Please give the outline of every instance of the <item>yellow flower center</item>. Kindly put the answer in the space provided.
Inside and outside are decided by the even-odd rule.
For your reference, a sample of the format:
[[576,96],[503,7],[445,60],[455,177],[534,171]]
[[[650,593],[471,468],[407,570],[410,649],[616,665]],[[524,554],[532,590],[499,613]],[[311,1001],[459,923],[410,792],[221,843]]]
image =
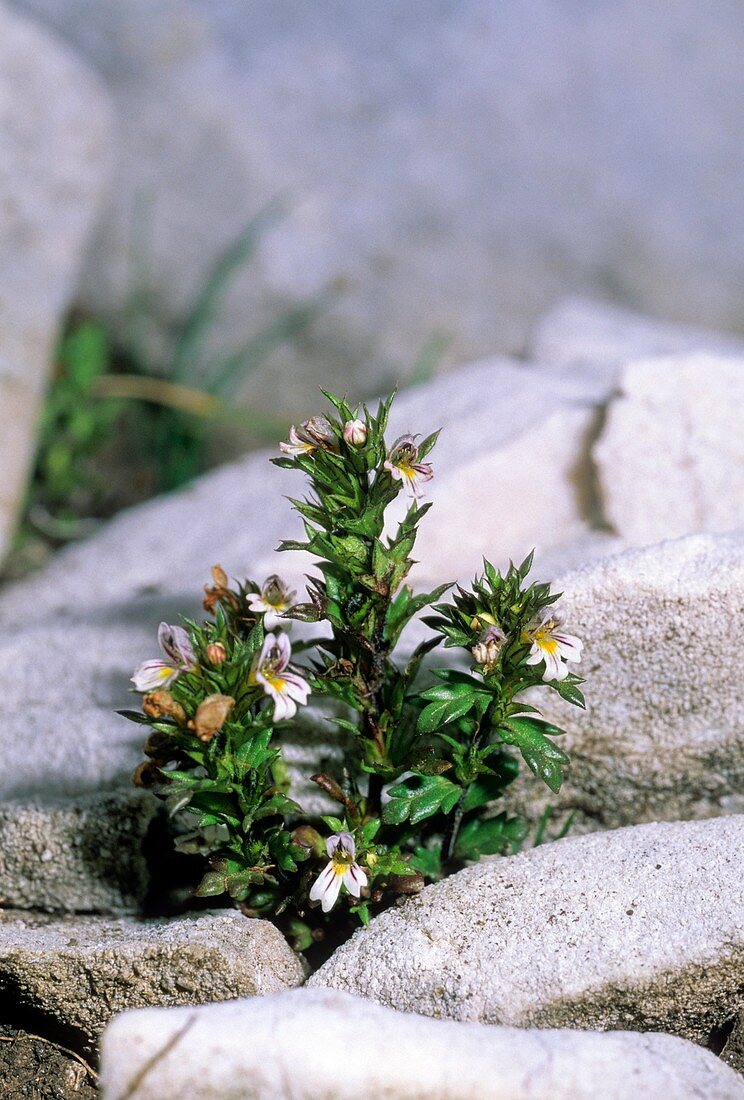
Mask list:
[[352,864],[353,860],[350,854],[345,852],[341,852],[337,850],[332,856],[331,861],[333,873],[338,876],[343,876]]
[[547,624],[535,632],[534,641],[540,649],[551,655],[557,652],[559,647],[557,642],[552,635],[552,624]]
[[287,681],[280,675],[266,669],[263,669],[262,673],[269,686],[279,693],[283,693],[285,691]]

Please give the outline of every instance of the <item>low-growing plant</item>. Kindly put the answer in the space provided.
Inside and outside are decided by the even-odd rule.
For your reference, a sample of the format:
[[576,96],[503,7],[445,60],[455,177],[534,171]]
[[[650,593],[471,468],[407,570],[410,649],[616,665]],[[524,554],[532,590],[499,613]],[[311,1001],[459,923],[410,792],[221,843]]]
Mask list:
[[[293,426],[275,464],[307,475],[310,493],[291,502],[304,522],[305,540],[282,542],[280,551],[307,550],[318,560],[303,603],[278,576],[235,584],[215,565],[204,602],[209,621],[159,626],[162,657],[139,666],[132,680],[143,696],[142,711],[121,712],[152,729],[135,782],[152,787],[188,828],[175,842],[182,851],[201,852],[207,864],[197,896],[229,895],[246,913],[277,918],[300,950],[308,947],[331,919],[344,927],[352,913],[365,924],[372,911],[482,856],[516,851],[528,835],[528,822],[499,808],[499,799],[519,772],[519,756],[552,791],[559,791],[569,760],[554,741],[563,731],[542,717],[527,689],[542,687],[583,708],[582,681],[568,666],[581,660],[581,641],[563,631],[549,584],[527,582],[533,556],[501,573],[488,562],[469,589],[448,584],[417,595],[407,583],[418,528],[430,506],[421,496],[434,471],[428,460],[438,436],[403,435],[390,445],[384,438],[393,397],[381,403],[375,415],[328,393],[334,412]],[[337,810],[320,816],[305,813],[293,796],[290,770],[282,757],[282,734],[311,697],[344,748],[344,763],[336,772],[320,771],[311,778]],[[420,615],[432,632],[409,652],[400,640],[406,627]],[[291,646],[288,631],[293,621],[327,624],[324,632]],[[429,667],[432,651],[441,644],[465,657],[464,666]],[[388,509],[402,492],[409,498],[405,513],[387,534]]]

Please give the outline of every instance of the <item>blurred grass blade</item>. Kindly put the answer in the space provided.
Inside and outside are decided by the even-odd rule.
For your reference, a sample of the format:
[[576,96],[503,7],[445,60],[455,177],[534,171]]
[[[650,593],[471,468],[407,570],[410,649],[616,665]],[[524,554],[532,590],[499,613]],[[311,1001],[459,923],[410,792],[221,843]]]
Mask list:
[[232,396],[242,379],[251,371],[256,369],[275,349],[304,331],[313,320],[327,308],[328,295],[321,295],[318,299],[289,310],[225,358],[212,362],[205,372],[205,383],[211,392],[227,397]]
[[285,422],[246,406],[228,405],[214,395],[193,387],[145,376],[123,375],[102,375],[93,385],[92,394],[95,398],[143,401],[172,409],[196,417],[213,420],[252,431],[265,440],[278,440],[285,434],[287,426]]
[[440,332],[434,332],[425,342],[414,362],[412,367],[406,379],[406,385],[411,386],[422,384],[434,377],[440,365],[442,356],[452,342],[452,338]]
[[200,381],[197,376],[205,336],[214,324],[223,300],[240,271],[250,260],[268,228],[283,212],[280,203],[273,202],[253,218],[233,242],[216,261],[188,315],[174,349],[171,368],[168,374],[177,381]]
[[193,415],[203,417],[213,417],[218,414],[221,404],[217,398],[210,394],[195,388],[157,378],[137,375],[111,374],[98,377],[92,388],[93,395],[98,398],[113,398],[145,401],[175,409]]

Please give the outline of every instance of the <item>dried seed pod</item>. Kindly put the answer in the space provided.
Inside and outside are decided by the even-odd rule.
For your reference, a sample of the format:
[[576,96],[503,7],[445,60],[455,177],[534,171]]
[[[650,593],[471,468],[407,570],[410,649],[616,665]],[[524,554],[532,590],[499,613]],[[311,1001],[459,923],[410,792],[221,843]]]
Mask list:
[[235,700],[229,696],[215,694],[207,697],[199,705],[193,720],[189,721],[188,726],[201,741],[208,742],[219,732],[235,704]]
[[187,715],[184,709],[167,690],[160,689],[148,693],[143,697],[142,708],[145,714],[149,717],[155,719],[170,717],[180,724],[185,724]]

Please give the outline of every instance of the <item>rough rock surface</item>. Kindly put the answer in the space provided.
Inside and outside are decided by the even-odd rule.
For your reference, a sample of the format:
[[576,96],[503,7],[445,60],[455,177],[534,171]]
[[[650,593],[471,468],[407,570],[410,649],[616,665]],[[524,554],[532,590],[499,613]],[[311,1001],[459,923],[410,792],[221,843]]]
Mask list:
[[6,908],[62,912],[100,912],[117,913],[136,912],[141,909],[149,884],[149,871],[143,851],[143,842],[157,809],[157,802],[150,793],[126,789],[111,794],[90,796],[68,801],[38,800],[0,803],[0,896]]
[[527,357],[564,372],[569,367],[571,377],[588,381],[600,379],[605,385],[613,385],[623,364],[634,359],[705,352],[740,357],[744,354],[744,339],[707,329],[670,323],[600,301],[570,297],[561,300],[538,321],[527,345]]
[[518,1026],[664,1030],[706,1044],[712,1032],[739,1010],[744,969],[744,939],[741,918],[741,846],[744,835],[744,815],[699,822],[651,824],[562,840],[510,858],[490,858],[466,869],[377,917],[368,931],[355,934],[310,980],[310,986],[342,989],[404,1011],[415,1011],[430,1016]]
[[619,396],[610,403],[604,425],[592,451],[598,470],[604,515],[616,531],[630,544],[643,545],[695,532],[731,530],[744,527],[744,360],[703,355],[632,362],[621,371]]
[[306,403],[317,381],[373,390],[405,370],[433,329],[452,335],[451,362],[520,346],[528,323],[558,295],[598,288],[656,312],[738,327],[744,231],[740,200],[742,165],[740,130],[742,24],[728,0],[712,0],[704,11],[692,0],[663,4],[621,0],[588,16],[582,0],[541,0],[536,9],[484,0],[380,0],[375,6],[287,0],[280,4],[248,5],[229,0],[14,0],[61,32],[101,72],[116,103],[119,136],[116,188],[85,280],[87,295],[96,306],[121,316],[131,283],[133,228],[143,221],[143,195],[149,199],[147,245],[155,314],[161,330],[185,309],[210,264],[256,210],[281,192],[290,208],[236,288],[220,325],[220,339],[238,344],[277,303],[295,302],[338,280],[343,283],[334,306],[292,357],[276,360],[251,379],[250,398],[264,408]]
[[275,926],[264,920],[250,920],[231,910],[168,920],[137,921],[131,918],[73,917],[55,921],[9,913],[0,916],[0,986],[18,1010],[35,1012],[80,1041],[93,1046],[105,1023],[116,1013],[136,1007],[203,1003],[275,992],[301,984],[304,976],[301,964]]
[[556,580],[568,629],[585,639],[584,658],[579,671],[586,676],[586,712],[564,703],[552,692],[539,689],[535,702],[567,732],[560,745],[571,755],[572,766],[559,796],[552,795],[526,770],[510,791],[511,804],[534,817],[548,801],[559,810],[576,809],[586,825],[604,828],[653,820],[688,819],[744,810],[744,713],[740,685],[744,677],[744,654],[733,640],[744,636],[744,534],[692,536],[595,562]]
[[0,3],[0,465],[0,559],[8,548],[23,497],[28,470],[34,451],[39,406],[52,365],[53,349],[61,317],[75,290],[84,245],[99,205],[107,175],[109,115],[105,93],[93,76],[70,52],[47,33]]
[[514,1100],[634,1100],[640,1091],[649,1100],[688,1100],[693,1096],[738,1100],[744,1095],[744,1083],[710,1053],[669,1035],[520,1030],[431,1020],[415,1014],[402,1014],[336,991],[298,990],[257,1000],[188,1009],[153,1010],[125,1013],[110,1024],[103,1038],[102,1086],[105,1100],[123,1100],[135,1080],[137,1100],[296,1100],[354,1100],[358,1097],[383,1097],[395,1100]]

